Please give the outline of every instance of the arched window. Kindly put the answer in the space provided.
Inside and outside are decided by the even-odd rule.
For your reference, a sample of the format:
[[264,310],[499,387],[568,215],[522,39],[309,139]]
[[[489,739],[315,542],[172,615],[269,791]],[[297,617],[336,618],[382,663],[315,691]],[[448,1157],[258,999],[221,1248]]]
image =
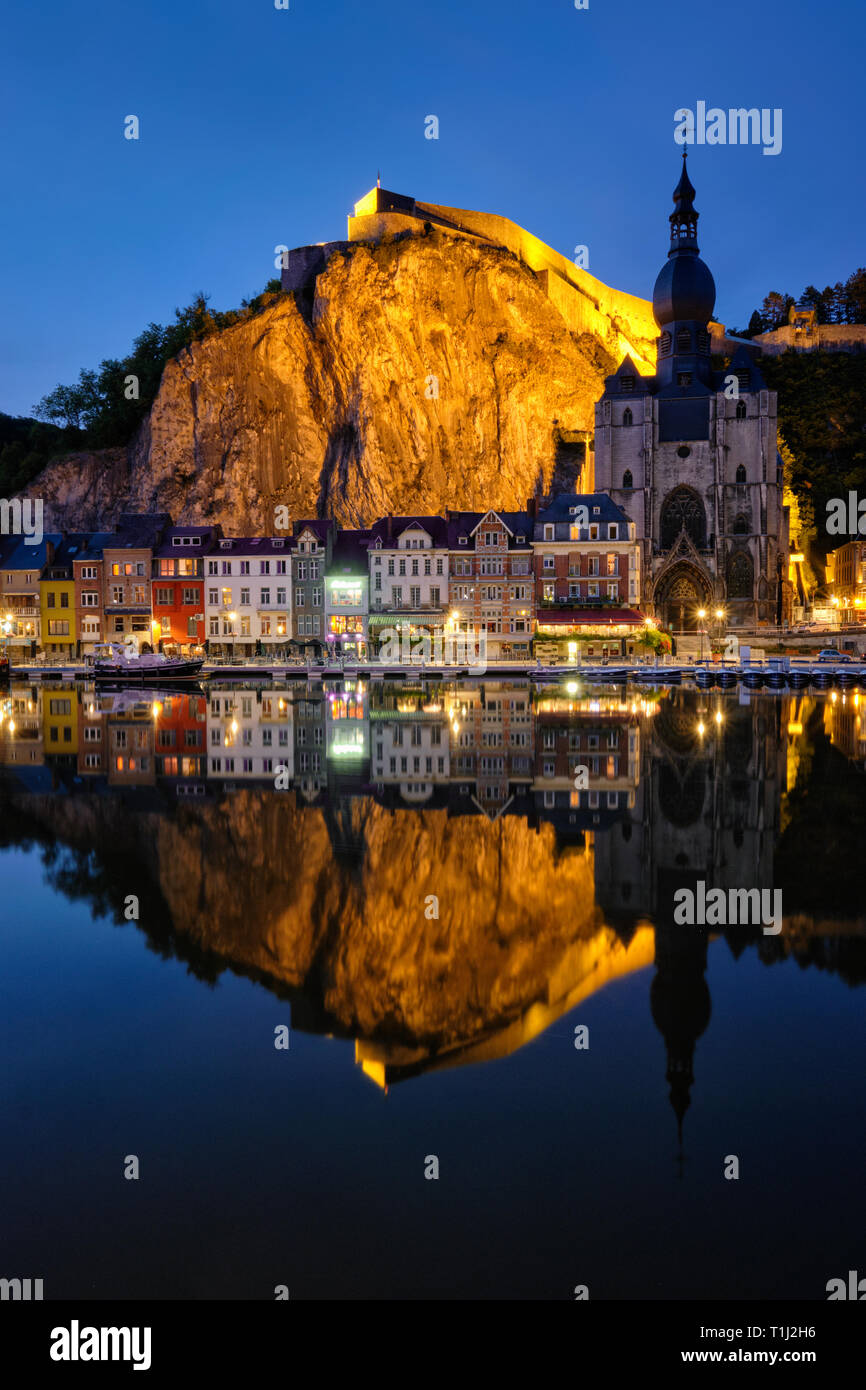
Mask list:
[[691,334],[689,329],[683,328],[678,331],[677,336],[677,351],[680,353],[688,353],[691,348]]
[[743,401],[738,401],[736,407],[736,420],[745,419],[747,415],[746,403]]
[[732,599],[749,599],[753,597],[754,579],[754,572],[751,558],[746,552],[739,552],[729,557],[727,564],[726,576],[727,582],[727,598]]
[[747,480],[746,470],[744,465],[740,464],[737,468],[736,473],[736,484],[745,484]]
[[673,490],[664,501],[661,514],[661,546],[665,551],[673,547],[683,527],[697,549],[706,548],[706,520],[704,507],[698,495],[689,488],[681,487]]
[[749,526],[747,517],[742,513],[738,513],[735,518],[733,525],[733,533],[736,535],[744,535],[749,534]]
[[626,470],[623,477],[623,489],[633,489],[633,476],[631,470]]
[[631,426],[633,423],[633,414],[631,409],[627,407],[624,411],[623,416],[623,426]]

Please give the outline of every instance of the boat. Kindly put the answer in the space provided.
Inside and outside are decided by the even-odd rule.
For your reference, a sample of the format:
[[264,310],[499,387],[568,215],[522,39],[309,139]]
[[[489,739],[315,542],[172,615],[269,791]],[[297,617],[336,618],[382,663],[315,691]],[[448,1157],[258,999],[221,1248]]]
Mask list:
[[765,677],[763,672],[755,669],[746,667],[741,673],[741,679],[743,684],[747,689],[754,690],[762,688],[765,682]]
[[722,669],[717,674],[717,684],[724,689],[733,689],[737,684],[737,675],[734,671],[727,669]]
[[792,689],[801,690],[808,688],[811,678],[809,672],[801,670],[791,670],[788,674],[788,682]]
[[93,676],[96,681],[119,683],[140,682],[160,685],[167,681],[193,681],[201,670],[203,659],[171,658],[161,653],[139,653],[133,644],[106,643],[96,645],[93,663]]
[[700,689],[711,689],[716,683],[716,673],[711,669],[704,667],[699,667],[695,669],[694,676],[696,683]]
[[788,675],[784,670],[772,669],[766,673],[766,684],[770,689],[781,690],[787,686],[788,680]]

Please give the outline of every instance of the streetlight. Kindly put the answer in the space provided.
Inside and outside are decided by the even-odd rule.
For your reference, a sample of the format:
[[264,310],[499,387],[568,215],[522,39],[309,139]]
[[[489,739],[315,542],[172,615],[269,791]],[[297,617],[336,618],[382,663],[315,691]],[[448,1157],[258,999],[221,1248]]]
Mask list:
[[721,656],[722,667],[724,665],[725,656],[724,633],[724,625],[726,617],[726,611],[722,606],[715,609],[715,617],[719,625],[718,635],[718,639],[722,647]]
[[[703,661],[703,644],[704,630],[702,625],[699,630],[700,632],[700,649],[699,660]],[[707,616],[707,610],[703,608],[697,609],[697,615],[700,622],[703,623]]]

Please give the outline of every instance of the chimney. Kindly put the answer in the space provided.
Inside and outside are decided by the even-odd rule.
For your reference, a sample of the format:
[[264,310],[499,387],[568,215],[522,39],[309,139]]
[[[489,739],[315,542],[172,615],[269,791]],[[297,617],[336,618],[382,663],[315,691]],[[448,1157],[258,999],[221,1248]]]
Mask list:
[[527,500],[527,512],[534,521],[537,515],[537,498],[534,496]]
[[393,535],[393,518],[390,513],[387,518],[387,534],[388,542],[391,543]]

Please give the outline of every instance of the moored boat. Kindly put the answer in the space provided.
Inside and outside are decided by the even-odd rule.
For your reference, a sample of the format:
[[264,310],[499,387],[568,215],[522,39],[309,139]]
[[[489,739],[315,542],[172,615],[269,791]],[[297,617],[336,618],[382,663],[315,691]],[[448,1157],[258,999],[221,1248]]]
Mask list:
[[193,681],[201,670],[203,659],[171,658],[161,653],[139,653],[132,644],[123,646],[119,643],[107,643],[96,646],[92,672],[96,681],[109,682],[147,682],[161,684],[167,681]]

